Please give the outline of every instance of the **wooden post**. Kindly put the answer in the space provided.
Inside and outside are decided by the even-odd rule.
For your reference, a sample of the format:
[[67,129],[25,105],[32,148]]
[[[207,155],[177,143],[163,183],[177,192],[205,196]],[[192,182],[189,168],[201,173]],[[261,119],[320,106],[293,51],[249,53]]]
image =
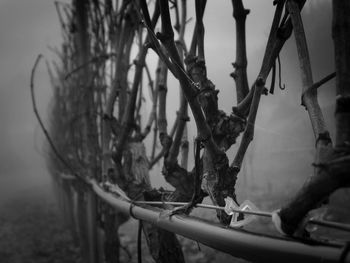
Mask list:
[[73,195],[74,193],[71,188],[70,182],[64,179],[62,179],[62,187],[64,195],[64,202],[65,212],[64,210],[65,216],[65,222],[71,231],[73,238],[73,239],[76,244],[78,240],[77,231],[77,227],[74,216],[74,204]]
[[77,209],[78,227],[80,244],[80,248],[81,254],[83,261],[89,263],[89,255],[88,250],[89,248],[87,231],[86,212],[86,205],[85,194],[83,190],[79,188],[78,192],[77,203]]
[[92,263],[99,263],[98,259],[97,234],[97,226],[96,228],[97,220],[97,202],[95,193],[90,189],[88,189],[86,193],[87,199],[86,216],[87,230],[88,242],[88,246],[89,262]]

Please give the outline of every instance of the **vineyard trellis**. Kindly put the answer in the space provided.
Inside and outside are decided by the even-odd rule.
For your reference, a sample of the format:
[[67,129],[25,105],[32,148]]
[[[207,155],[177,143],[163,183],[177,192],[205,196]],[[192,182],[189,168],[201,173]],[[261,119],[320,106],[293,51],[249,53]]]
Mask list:
[[[143,221],[141,225],[151,254],[156,262],[184,262],[184,257],[176,233],[184,235],[234,255],[253,260],[269,257],[271,261],[286,257],[290,262],[306,258],[311,262],[349,262],[348,247],[337,243],[325,243],[308,239],[307,234],[300,226],[307,213],[316,207],[336,189],[349,186],[349,151],[350,33],[350,2],[333,0],[333,36],[335,52],[335,72],[318,82],[313,81],[308,49],[300,12],[306,0],[274,0],[275,12],[259,74],[250,89],[247,77],[247,61],[245,37],[245,21],[249,12],[240,0],[232,0],[233,14],[236,25],[236,59],[232,76],[235,82],[237,103],[229,115],[220,109],[217,95],[219,91],[207,76],[203,20],[206,4],[205,0],[195,0],[195,23],[192,40],[189,46],[185,43],[185,31],[188,20],[186,0],[128,1],[73,0],[71,4],[55,2],[63,34],[63,46],[56,50],[59,62],[46,63],[54,90],[49,129],[45,128],[36,109],[34,93],[34,74],[39,58],[33,68],[31,85],[34,110],[51,145],[47,163],[61,197],[66,216],[76,241],[80,246],[84,262],[119,262],[120,243],[118,230],[131,216]],[[281,233],[299,238],[295,240],[258,236],[239,230],[231,230],[207,223],[205,234],[197,233],[204,223],[186,215],[207,196],[213,201],[220,225],[228,226],[233,217],[223,208],[229,199],[238,206],[235,190],[235,184],[247,149],[254,136],[254,126],[261,96],[267,94],[266,81],[272,71],[271,94],[273,92],[279,53],[293,32],[296,41],[302,79],[302,104],[307,110],[313,129],[316,145],[314,174],[288,204],[270,214],[275,225]],[[317,99],[317,88],[336,76],[336,137],[333,145]],[[170,131],[168,129],[166,106],[167,80],[169,73],[179,82],[180,100],[176,119]],[[192,113],[197,130],[194,166],[189,168],[188,158],[189,142],[187,134],[188,107]],[[153,189],[148,174],[155,163],[162,162],[164,178],[175,190]],[[231,164],[226,153],[242,133],[239,146]],[[148,55],[152,51],[159,59],[155,75],[150,71]],[[350,226],[313,220],[313,224],[325,224],[345,230]],[[145,103],[151,104],[150,113],[145,124],[143,113]],[[151,95],[148,101],[143,94],[146,87]],[[155,26],[160,23],[162,31],[155,33]],[[163,205],[155,207],[149,204],[160,201]],[[174,208],[171,203],[182,203],[180,207]],[[238,221],[244,218],[243,212],[238,215]],[[254,249],[256,253],[249,253],[247,248]],[[157,153],[157,144],[161,144],[161,150]]]

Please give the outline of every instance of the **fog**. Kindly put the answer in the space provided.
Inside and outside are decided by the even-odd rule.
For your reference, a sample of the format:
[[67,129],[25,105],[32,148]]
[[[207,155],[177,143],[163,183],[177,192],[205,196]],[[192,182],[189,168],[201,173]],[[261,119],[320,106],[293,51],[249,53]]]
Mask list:
[[[42,52],[50,61],[54,56],[47,46],[60,46],[60,29],[53,1],[39,0],[24,1],[18,0],[0,0],[0,81],[1,85],[0,90],[0,202],[16,196],[20,196],[22,191],[36,187],[46,187],[50,180],[45,165],[43,146],[44,138],[32,111],[29,86],[31,69],[37,55]],[[283,191],[291,181],[292,176],[298,179],[288,191],[294,191],[310,173],[314,146],[314,142],[310,123],[305,109],[300,106],[301,83],[294,37],[292,36],[281,53],[282,69],[282,82],[286,84],[286,90],[282,91],[276,86],[275,95],[263,96],[257,119],[255,143],[249,147],[245,167],[239,180],[240,192],[241,197],[249,197],[249,193],[244,193],[243,185],[254,183],[265,191]],[[219,99],[222,109],[228,113],[235,102],[234,81],[228,76],[233,70],[231,64],[235,59],[235,30],[230,1],[209,1],[205,17],[206,32],[205,43],[208,72],[208,76],[220,91]],[[315,81],[334,71],[333,52],[331,37],[331,1],[310,0],[303,11],[303,15]],[[252,10],[247,20],[248,75],[251,84],[259,71],[273,13],[270,0],[243,1]],[[45,121],[51,94],[51,89],[44,63],[38,69],[36,79],[36,91],[39,110]],[[334,80],[320,88],[320,103],[325,112],[325,117],[333,135],[334,122],[333,118],[334,106]],[[170,81],[169,97],[177,93],[177,85]],[[174,112],[177,107],[177,100],[170,100],[169,107]],[[153,174],[152,179],[158,183],[162,182],[159,174]],[[195,138],[195,131],[192,124],[189,134],[190,139]],[[231,160],[236,146],[229,153]]]
[[[47,184],[49,179],[45,166],[42,149],[42,136],[32,110],[29,90],[31,68],[37,55],[41,52],[49,56],[48,45],[58,45],[60,41],[60,31],[55,12],[53,1],[38,0],[24,1],[0,0],[0,52],[1,56],[0,69],[0,118],[1,122],[0,129],[0,140],[1,144],[0,153],[0,200],[4,201],[13,196],[20,196],[21,191],[34,186]],[[42,66],[38,68],[36,83],[38,105],[45,120],[46,111],[51,94],[51,90],[45,68]]]

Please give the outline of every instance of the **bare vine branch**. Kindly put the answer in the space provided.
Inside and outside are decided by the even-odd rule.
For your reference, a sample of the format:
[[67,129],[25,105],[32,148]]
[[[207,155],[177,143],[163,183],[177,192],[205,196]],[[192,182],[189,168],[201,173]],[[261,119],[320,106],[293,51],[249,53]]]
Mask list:
[[[134,112],[137,95],[138,87],[141,80],[141,76],[143,65],[144,65],[148,47],[146,44],[143,44],[142,49],[140,50],[136,67],[133,83],[127,105],[123,116],[122,123],[122,130],[116,146],[116,152],[115,150],[114,160],[120,163],[122,150],[126,142],[130,132],[134,124]],[[155,9],[152,19],[151,23],[154,28],[159,16],[159,13]],[[148,33],[146,37],[145,43],[149,42],[150,34]]]
[[36,69],[40,61],[43,57],[44,56],[40,53],[36,59],[36,60],[32,69],[30,83],[31,96],[32,102],[32,106],[36,117],[43,132],[53,151],[56,156],[68,169],[73,175],[77,177],[82,179],[80,175],[78,175],[71,165],[67,162],[59,152],[56,147],[49,134],[42,120],[38,111],[35,96],[34,82]]
[[[242,138],[240,145],[233,161],[231,165],[237,172],[240,171],[243,160],[247,149],[254,136],[254,128],[256,116],[257,113],[261,95],[262,95],[265,83],[269,73],[274,64],[274,62],[276,59],[282,46],[276,46],[275,43],[277,40],[277,33],[284,4],[284,1],[279,1],[277,5],[274,17],[272,24],[270,33],[265,52],[260,72],[256,81],[255,82],[253,87],[246,97],[247,98],[251,96],[252,100],[251,101],[248,118],[247,119],[247,125]],[[241,103],[246,102],[244,103],[250,102],[244,99]],[[241,111],[245,112],[244,107]]]
[[249,13],[249,10],[244,8],[242,0],[232,0],[233,12],[233,16],[236,22],[236,62],[232,64],[235,69],[235,71],[230,75],[234,78],[236,85],[237,103],[239,103],[245,98],[249,91],[249,87],[247,75],[247,66],[246,43],[246,33],[245,24],[246,18]]
[[179,55],[176,48],[174,41],[174,33],[171,25],[171,21],[169,11],[169,7],[167,1],[160,1],[160,7],[162,23],[162,33],[157,35],[158,37],[166,48],[172,60],[176,66],[176,71],[182,88],[193,113],[197,128],[198,136],[203,140],[205,145],[214,155],[219,156],[224,154],[218,147],[214,141],[210,129],[205,120],[205,118],[202,112],[201,107],[196,99],[198,92],[196,86],[191,83],[188,76],[185,72]]

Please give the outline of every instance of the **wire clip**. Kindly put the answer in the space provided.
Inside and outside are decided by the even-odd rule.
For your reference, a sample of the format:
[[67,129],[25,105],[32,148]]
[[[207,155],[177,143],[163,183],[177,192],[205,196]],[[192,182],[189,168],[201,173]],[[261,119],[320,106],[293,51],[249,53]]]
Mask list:
[[258,208],[250,201],[249,200],[245,200],[240,206],[237,205],[231,197],[226,197],[225,200],[225,211],[228,215],[232,215],[232,218],[230,223],[230,227],[237,228],[242,227],[249,224],[250,223],[255,220],[256,216],[251,214],[245,214],[243,220],[240,220],[240,211],[248,211],[246,212],[252,211],[257,212]]

